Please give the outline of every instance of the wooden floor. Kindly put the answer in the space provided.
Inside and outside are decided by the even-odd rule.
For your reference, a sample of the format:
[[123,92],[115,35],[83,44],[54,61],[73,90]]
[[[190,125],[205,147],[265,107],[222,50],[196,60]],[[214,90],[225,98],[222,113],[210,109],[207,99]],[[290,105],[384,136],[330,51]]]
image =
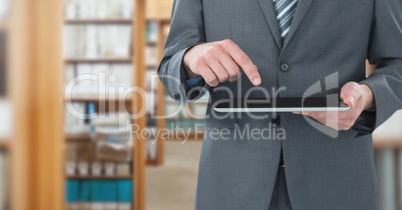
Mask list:
[[163,166],[155,167],[149,166],[146,171],[147,183],[147,210],[189,210],[194,209],[195,194],[197,179],[199,158],[201,150],[202,141],[188,141],[183,144],[178,141],[168,141],[165,145],[165,163]]

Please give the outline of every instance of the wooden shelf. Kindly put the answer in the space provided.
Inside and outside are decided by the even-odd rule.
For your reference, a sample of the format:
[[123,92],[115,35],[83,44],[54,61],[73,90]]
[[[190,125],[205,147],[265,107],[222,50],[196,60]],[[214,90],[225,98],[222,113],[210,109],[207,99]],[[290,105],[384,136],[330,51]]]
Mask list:
[[388,148],[402,148],[402,138],[400,139],[385,139],[373,138],[373,144],[375,149]]
[[98,176],[92,175],[66,175],[66,178],[69,179],[132,179],[133,177],[133,175],[118,175],[110,176],[102,175]]
[[133,23],[132,19],[121,19],[118,18],[114,19],[69,19],[65,20],[65,24],[131,24]]
[[0,139],[0,149],[8,149],[9,147],[9,140],[7,139]]
[[65,140],[68,141],[87,141],[91,140],[91,138],[89,134],[65,134]]
[[149,166],[157,166],[161,164],[159,164],[157,159],[147,159],[147,163],[145,163]]
[[147,71],[149,69],[154,69],[158,68],[158,65],[156,64],[150,64],[146,65],[146,67]]
[[130,58],[125,58],[112,57],[108,58],[67,58],[65,59],[65,63],[69,64],[74,63],[132,63],[132,59]]
[[146,44],[147,46],[156,47],[158,45],[157,41],[148,41]]
[[149,22],[154,22],[152,21],[159,22],[161,24],[170,24],[170,20],[169,18],[159,17],[161,18],[157,17],[148,17],[146,21]]
[[132,102],[132,98],[131,97],[127,97],[125,100],[118,98],[110,98],[100,99],[96,96],[74,96],[70,98],[65,98],[65,102],[67,100],[69,100],[73,102],[100,102],[104,101],[107,102],[114,101],[118,102],[122,101],[126,101],[126,103],[130,103]]
[[[158,60],[161,60],[163,56],[163,46],[165,42],[165,28],[170,24],[170,14],[166,15],[160,15],[163,13],[156,11],[163,7],[163,11],[166,11],[166,8],[171,8],[174,2],[170,0],[157,2],[152,0],[148,1],[147,2],[147,23],[150,23],[150,21],[156,21],[158,26],[158,36],[157,41],[148,41],[146,46],[156,47],[158,52]],[[166,98],[164,89],[163,84],[159,80],[157,89],[153,92],[157,94],[158,100],[158,105],[156,109],[157,116],[163,116],[165,113]],[[156,166],[163,165],[165,156],[164,147],[164,140],[159,135],[157,143],[157,154],[156,159],[152,160],[147,159],[147,165],[152,166]],[[166,129],[166,119],[158,119],[156,123],[158,129]],[[146,65],[146,70],[154,69],[158,69],[158,64],[154,65]],[[152,9],[153,12],[149,13],[148,9]],[[169,18],[164,18],[168,16]]]

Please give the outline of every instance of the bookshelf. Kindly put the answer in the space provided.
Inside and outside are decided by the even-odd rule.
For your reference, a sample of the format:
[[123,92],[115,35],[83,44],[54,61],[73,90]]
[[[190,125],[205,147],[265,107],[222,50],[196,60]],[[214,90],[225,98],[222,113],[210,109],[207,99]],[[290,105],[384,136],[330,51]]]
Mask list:
[[[156,72],[156,70],[163,55],[164,44],[169,30],[171,13],[173,5],[173,0],[148,0],[147,3],[146,14],[148,27],[147,32],[147,45],[148,53],[146,53],[148,57],[153,57],[153,62],[147,62],[147,70]],[[203,136],[192,131],[188,136],[173,135],[178,138],[172,139],[162,139],[162,135],[157,137],[156,145],[148,145],[147,152],[153,154],[148,156],[148,160],[147,161],[148,165],[160,165],[164,163],[164,141],[169,140],[179,140],[196,139],[201,140]],[[154,93],[157,99],[157,104],[155,112],[157,116],[165,116],[167,107],[176,102],[172,102],[165,92],[162,84],[158,78],[157,85],[157,89]],[[155,125],[157,129],[167,129],[172,121],[176,122],[183,121],[190,122],[194,119],[180,117],[173,119],[163,119],[165,118],[156,119]],[[189,105],[190,109],[194,105]]]
[[[141,129],[145,128],[146,121],[145,116],[125,121],[123,132],[115,128],[117,120],[119,127],[121,118],[128,119],[127,114],[140,113],[145,99],[137,92],[122,95],[118,92],[120,87],[127,89],[131,87],[144,88],[145,69],[144,56],[145,41],[142,36],[145,32],[145,16],[144,12],[145,0],[97,1],[76,1],[66,0],[64,20],[65,45],[69,46],[69,42],[76,40],[77,44],[69,49],[64,49],[64,62],[66,78],[66,85],[71,81],[85,74],[97,75],[98,83],[78,82],[70,94],[66,95],[65,100],[70,102],[79,110],[88,114],[93,113],[106,116],[106,120],[84,119],[77,124],[84,129],[66,128],[64,138],[66,146],[65,151],[65,177],[67,188],[76,190],[78,186],[91,186],[92,199],[81,200],[67,190],[65,207],[73,208],[90,202],[93,208],[103,204],[105,208],[128,210],[145,210],[145,142],[140,135],[131,141],[125,139],[129,138],[129,131],[127,125],[136,125]],[[99,149],[110,149],[109,144],[118,145],[125,149],[127,160],[100,158],[100,154],[111,154],[112,151]],[[105,84],[101,84],[101,73],[106,73]],[[124,194],[132,197],[123,201],[119,198]],[[66,127],[69,123],[70,115],[66,112]],[[97,188],[105,190],[103,195],[96,192]],[[84,152],[89,150],[92,155],[88,155]],[[82,42],[87,48],[81,48]],[[124,187],[121,183],[130,184]],[[81,196],[87,192],[79,192]],[[77,32],[81,36],[74,36]],[[118,142],[109,142],[111,138],[112,140]],[[120,135],[124,135],[121,139]]]
[[[380,209],[400,209],[402,206],[402,201],[400,198],[402,190],[402,132],[400,131],[402,115],[402,109],[396,113],[382,125],[375,130],[373,134],[373,139],[374,155],[377,174],[380,202]],[[366,77],[368,77],[372,72],[376,70],[376,66],[370,64],[366,61]]]
[[[164,38],[163,30],[164,24],[169,22],[169,20],[158,20],[147,18],[146,47],[146,68],[148,76],[147,83],[148,83],[147,87],[149,92],[154,96],[151,100],[155,100],[154,102],[155,106],[152,109],[152,114],[148,118],[148,126],[161,130],[165,128],[165,121],[162,119],[152,119],[153,115],[158,116],[163,116],[164,110],[163,112],[165,101],[164,92],[164,88],[163,86],[157,77],[157,70],[160,59],[161,60],[163,52]],[[164,164],[164,140],[160,136],[156,136],[155,139],[149,139],[147,146],[147,165],[156,166]],[[152,2],[148,2],[147,8],[148,8],[152,5]],[[147,15],[148,17],[149,9],[147,9]]]
[[[173,0],[148,0],[147,3],[146,13],[147,23],[147,40],[146,45],[148,53],[146,53],[147,57],[152,57],[151,62],[147,62],[146,67],[147,71],[156,74],[156,70],[163,55],[164,44],[169,31],[170,23],[170,18],[173,4]],[[161,165],[164,161],[164,141],[167,140],[203,140],[203,133],[191,132],[186,135],[176,135],[172,133],[175,139],[162,139],[162,136],[157,137],[156,145],[148,145],[147,150],[148,153],[152,153],[154,155],[148,155],[147,161],[148,165]],[[158,78],[156,91],[154,93],[157,99],[157,104],[155,112],[157,116],[165,116],[170,106],[178,106],[177,102],[170,99],[165,93],[163,85]],[[180,112],[179,117],[156,119],[155,125],[157,129],[163,129],[170,128],[172,124],[177,125],[196,123],[203,124],[203,119],[199,118],[195,119],[190,116],[184,117]],[[201,112],[206,108],[207,102],[204,97],[204,100],[198,101],[194,104],[186,105],[187,110],[194,111],[195,108],[199,114]]]
[[402,206],[402,202],[400,198],[402,190],[402,173],[401,175],[402,167],[402,133],[400,129],[402,125],[402,110],[395,113],[392,117],[374,131],[373,136],[374,155],[377,172],[378,183],[380,199],[380,205],[381,209],[398,209]]

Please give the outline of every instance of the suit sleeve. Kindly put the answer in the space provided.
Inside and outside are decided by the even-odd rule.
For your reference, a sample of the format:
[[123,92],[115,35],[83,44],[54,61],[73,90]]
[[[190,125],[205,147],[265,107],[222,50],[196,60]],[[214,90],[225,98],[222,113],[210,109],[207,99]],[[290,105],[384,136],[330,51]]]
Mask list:
[[205,43],[205,38],[203,18],[203,13],[202,0],[174,0],[170,29],[166,42],[164,50],[164,55],[158,69],[158,74],[167,92],[175,101],[188,102],[194,101],[202,96],[207,90],[207,85],[192,87],[187,82],[188,79],[183,66],[183,58],[185,53],[192,47],[201,43]]
[[402,108],[402,0],[376,0],[369,48],[368,53],[369,63],[377,65],[377,70],[371,74],[368,78],[360,82],[360,84],[365,84],[370,87],[373,93],[375,102],[375,117],[374,128],[378,128],[383,123],[398,110]]

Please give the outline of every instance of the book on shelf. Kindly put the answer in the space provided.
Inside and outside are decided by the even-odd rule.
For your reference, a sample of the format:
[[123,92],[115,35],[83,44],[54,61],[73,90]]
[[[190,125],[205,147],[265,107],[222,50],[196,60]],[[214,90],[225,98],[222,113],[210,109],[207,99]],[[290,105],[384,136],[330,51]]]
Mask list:
[[156,111],[154,115],[151,114],[153,113],[147,113],[147,127],[153,127],[157,126],[157,122],[158,118],[157,120],[155,116],[156,115]]
[[64,129],[66,134],[79,134],[88,133],[89,131],[89,125],[85,122],[86,104],[87,103],[74,102],[70,102],[72,103],[66,103],[65,118],[65,125]]
[[6,18],[7,15],[9,10],[10,4],[10,0],[4,0],[0,1],[0,21]]
[[80,186],[78,194],[79,194],[78,207],[81,210],[91,210],[91,182],[87,181],[80,181]]
[[122,112],[118,112],[120,113],[114,114],[118,116],[117,118],[103,119],[94,119],[92,122],[95,128],[94,137],[95,146],[94,151],[94,155],[98,161],[99,160],[103,162],[104,170],[105,175],[111,176],[116,174],[116,162],[128,163],[132,161],[133,142],[130,136],[130,127],[131,123],[129,118]]
[[80,63],[78,64],[70,64],[66,65],[66,97],[75,98],[85,98],[110,99],[119,99],[123,100],[130,95],[125,91],[133,85],[132,68],[132,64],[112,64],[102,63],[96,64]]
[[0,142],[1,140],[2,139],[8,139],[11,135],[13,128],[13,111],[12,106],[10,101],[6,99],[2,99],[0,98]]
[[185,134],[202,131],[204,127],[204,121],[202,120],[193,120],[195,119],[182,120],[168,119],[166,124],[167,124],[166,128],[170,129],[173,133],[174,132],[180,131],[177,134],[183,133],[183,130]]
[[126,176],[131,174],[131,163],[123,162],[117,162],[116,165],[116,175],[119,176]]
[[[121,144],[117,145],[121,147],[121,149],[111,148],[105,149],[103,144],[98,146],[95,142],[87,141],[89,142],[68,142],[67,144],[66,159],[65,168],[67,176],[90,177],[90,176],[109,177],[113,178],[114,177],[128,176],[131,175],[132,152],[132,146],[127,147],[125,144]],[[107,147],[116,147],[115,145],[111,145]],[[120,153],[119,151],[124,151]]]
[[132,0],[87,0],[83,1],[79,0],[67,0],[65,5],[65,15],[66,19],[122,19],[129,18],[133,17],[134,1]]
[[181,112],[184,106],[183,106],[178,102],[175,101],[171,99],[165,101],[168,102],[165,105],[165,116],[169,118],[170,119],[176,119],[180,118]]
[[130,124],[130,120],[125,114],[125,112],[106,112],[108,113],[103,113],[103,117],[101,118],[96,118],[92,120],[93,125],[96,126],[102,127],[105,126],[110,126],[114,127],[115,126],[124,125],[124,127],[125,129],[130,128],[125,125]]
[[101,176],[103,171],[103,161],[97,157],[96,152],[95,143],[93,143],[92,146],[90,154],[91,154],[91,161],[90,166],[91,174],[95,176]]
[[76,142],[71,142],[66,145],[66,165],[65,167],[66,175],[75,175],[78,167],[78,145],[80,143]]
[[78,210],[79,194],[80,191],[79,186],[79,180],[68,180],[67,179],[65,189],[66,187],[66,200],[67,204],[66,209],[69,210]]
[[117,209],[118,193],[118,185],[116,181],[112,180],[103,180],[103,188],[102,190],[108,193],[103,193],[102,199],[104,203],[104,209],[107,210],[115,210]]
[[159,78],[157,74],[156,69],[147,69],[146,74],[146,90],[149,91],[156,92],[158,87],[159,82]]
[[154,138],[151,138],[147,139],[147,147],[146,154],[147,158],[151,160],[155,160],[157,157],[157,140]]
[[146,150],[146,154],[147,158],[151,160],[155,160],[157,156],[157,142],[158,138],[157,134],[158,130],[157,127],[148,127],[147,130],[148,131],[146,137],[147,144]]
[[205,118],[206,113],[208,104],[206,103],[194,103],[191,108],[192,116],[197,119],[201,119]]
[[105,161],[104,164],[104,172],[105,176],[114,176],[116,173],[116,162],[112,161]]
[[[103,191],[102,186],[102,182],[103,184],[105,180],[101,181],[103,180],[92,179],[94,180],[90,180],[91,184],[91,201],[92,201],[91,205],[91,209],[94,210],[103,210],[103,202],[105,202],[103,199],[103,194],[107,191]],[[109,192],[107,192],[107,193],[111,193]]]
[[[83,118],[79,119],[79,125],[84,124],[91,141],[80,141],[82,142],[71,141],[67,143],[66,160],[66,174],[72,176],[78,174],[82,176],[94,175],[95,176],[113,176],[117,174],[124,175],[130,175],[130,165],[132,158],[133,143],[130,137],[130,128],[131,122],[124,112],[111,112],[100,114],[96,112],[96,108],[94,103],[86,103],[84,108],[80,106],[86,114],[93,114]],[[76,124],[66,124],[66,130],[76,130],[78,129],[69,128],[69,126],[76,126]],[[65,118],[71,122],[76,122],[67,117]]]
[[94,210],[131,210],[133,201],[133,182],[131,179],[113,180],[99,180],[101,179],[84,180],[68,179],[66,182],[66,200],[67,204],[66,209],[69,210],[87,210],[85,209]]
[[90,174],[89,168],[91,161],[92,163],[91,151],[93,147],[93,143],[91,142],[79,142],[78,145],[78,174],[81,175],[85,176]]
[[132,29],[131,25],[118,25],[120,24],[112,25],[86,24],[76,24],[72,25],[68,25],[64,26],[64,58],[92,58],[90,59],[98,58],[127,58],[131,57],[132,37]]
[[157,97],[157,93],[156,93],[152,91],[147,91],[147,113],[149,113],[153,115],[154,117],[156,114],[157,106],[157,102],[158,98]]
[[117,190],[118,190],[117,202],[118,204],[118,210],[130,210],[131,208],[131,204],[133,201],[133,190],[134,188],[132,180],[118,180],[117,184],[118,184]]
[[8,198],[8,184],[7,184],[9,180],[8,179],[8,160],[6,152],[2,151],[0,151],[0,194],[0,209],[9,209],[7,208],[8,204],[7,202]]
[[95,143],[96,141],[96,154],[95,154],[97,158],[103,161],[110,162],[110,161],[117,162],[130,162],[132,159],[133,142],[129,137],[125,135],[121,136],[112,135],[108,136],[104,135],[98,135],[100,136],[96,136]]
[[0,1],[0,97],[5,97],[7,94],[7,61],[6,63],[7,57],[7,34],[3,29],[2,31],[1,7],[2,3]]
[[154,43],[158,41],[158,22],[156,21],[149,21],[148,23],[147,21],[146,32],[146,41],[150,43]]
[[396,192],[399,192],[398,186],[394,182],[398,179],[394,176],[398,173],[395,171],[397,152],[392,148],[385,148],[383,149],[376,150],[374,155],[378,182],[379,195],[380,199],[380,209],[398,209],[396,205],[398,204],[397,199]]
[[146,65],[149,66],[157,66],[158,64],[158,50],[157,46],[151,46],[147,45],[145,51],[146,61]]

